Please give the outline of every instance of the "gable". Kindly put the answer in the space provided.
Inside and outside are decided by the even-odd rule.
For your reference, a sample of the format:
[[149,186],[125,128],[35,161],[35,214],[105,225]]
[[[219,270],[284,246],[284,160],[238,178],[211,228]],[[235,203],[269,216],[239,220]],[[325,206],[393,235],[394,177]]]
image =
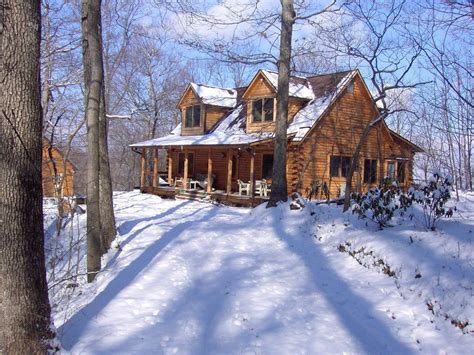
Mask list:
[[242,99],[248,99],[260,97],[276,97],[276,90],[263,74],[261,71],[259,71],[246,90],[243,94]]
[[184,107],[195,105],[200,103],[200,99],[199,98],[192,88],[190,84],[188,86],[181,97],[176,107],[180,109]]
[[[353,78],[346,83],[337,96],[321,115],[308,132],[302,142],[309,138],[309,140],[319,140],[323,138],[333,145],[340,147],[339,154],[352,154],[364,129],[379,113],[364,83],[359,74],[356,74]],[[347,89],[352,83],[353,91],[351,92]]]

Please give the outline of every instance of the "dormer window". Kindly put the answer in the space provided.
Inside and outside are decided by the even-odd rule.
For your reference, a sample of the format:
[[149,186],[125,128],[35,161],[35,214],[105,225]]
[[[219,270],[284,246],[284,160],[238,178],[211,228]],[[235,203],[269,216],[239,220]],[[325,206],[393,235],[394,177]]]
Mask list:
[[274,119],[274,98],[260,98],[252,101],[252,122],[260,123],[261,122],[272,122]]
[[199,105],[193,105],[195,106],[190,106],[186,108],[185,109],[185,126],[186,128],[199,127],[201,126],[201,106]]

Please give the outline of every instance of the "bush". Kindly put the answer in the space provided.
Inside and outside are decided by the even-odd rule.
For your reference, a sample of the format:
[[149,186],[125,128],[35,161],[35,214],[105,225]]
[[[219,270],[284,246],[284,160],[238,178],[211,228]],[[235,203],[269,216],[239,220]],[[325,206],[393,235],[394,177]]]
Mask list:
[[405,195],[401,193],[399,188],[395,182],[391,183],[389,180],[385,180],[382,186],[371,189],[365,194],[352,194],[352,213],[358,214],[360,218],[368,218],[370,219],[379,225],[380,229],[383,229],[393,217],[396,211],[400,209],[406,209],[410,204],[411,200]]
[[435,230],[438,220],[443,217],[450,218],[453,214],[453,208],[446,208],[446,202],[451,198],[451,194],[453,181],[450,176],[444,177],[439,173],[435,173],[430,179],[429,184],[422,184],[418,187],[411,187],[408,192],[408,196],[411,201],[419,204],[422,206],[424,219],[424,224],[427,229]]

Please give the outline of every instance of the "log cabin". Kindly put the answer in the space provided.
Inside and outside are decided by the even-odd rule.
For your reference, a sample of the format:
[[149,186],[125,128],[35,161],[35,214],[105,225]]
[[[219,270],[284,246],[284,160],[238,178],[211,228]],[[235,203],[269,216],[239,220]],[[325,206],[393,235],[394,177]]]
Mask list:
[[70,160],[64,158],[64,154],[46,138],[43,138],[42,145],[42,179],[43,197],[68,197],[74,195],[74,175],[76,168]]
[[[187,197],[210,197],[219,201],[238,205],[250,200],[248,204],[253,205],[266,199],[271,190],[278,73],[260,69],[246,87],[228,89],[190,83],[184,91],[177,105],[181,113],[181,123],[167,136],[132,144],[131,148],[141,154],[141,170],[140,191],[166,196]],[[288,194],[296,192],[308,197],[329,199],[338,198],[344,193],[351,158],[366,126],[375,120],[362,147],[357,167],[352,180],[353,191],[365,191],[381,183],[383,178],[388,177],[405,189],[411,184],[414,154],[423,150],[390,129],[383,119],[377,119],[381,114],[359,71],[354,70],[321,75],[304,77],[294,76],[290,77],[288,127],[287,186]],[[158,170],[159,158],[166,156],[166,173],[159,176]]]

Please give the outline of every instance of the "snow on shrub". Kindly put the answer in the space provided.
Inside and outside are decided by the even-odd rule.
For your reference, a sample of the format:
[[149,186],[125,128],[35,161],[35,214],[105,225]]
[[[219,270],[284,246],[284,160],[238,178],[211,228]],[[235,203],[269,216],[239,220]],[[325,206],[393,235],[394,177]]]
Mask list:
[[410,204],[410,200],[408,197],[401,193],[399,188],[395,182],[390,183],[390,181],[386,179],[381,186],[370,189],[366,194],[352,194],[352,213],[358,214],[360,218],[368,218],[378,224],[381,230],[386,226],[388,222],[392,219],[396,211],[400,209],[406,209]]
[[411,187],[408,192],[408,196],[412,202],[415,202],[421,205],[423,210],[424,224],[427,229],[434,230],[436,229],[436,225],[439,219],[443,217],[451,217],[453,214],[453,209],[446,207],[446,203],[451,197],[451,193],[453,181],[450,176],[443,177],[440,173],[434,173],[427,184],[422,184],[418,187]]

